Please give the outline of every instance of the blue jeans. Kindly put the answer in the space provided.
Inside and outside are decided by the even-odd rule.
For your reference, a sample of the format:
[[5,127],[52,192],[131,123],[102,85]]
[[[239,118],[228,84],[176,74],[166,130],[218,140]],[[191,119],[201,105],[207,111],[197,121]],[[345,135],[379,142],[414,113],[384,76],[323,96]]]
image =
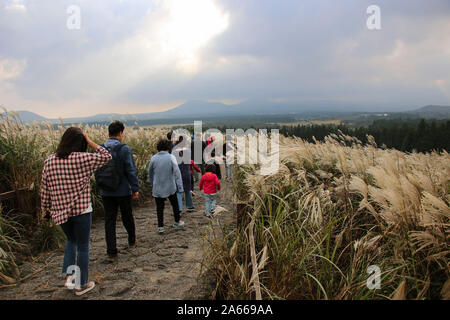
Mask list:
[[204,194],[205,200],[205,208],[206,216],[209,216],[211,210],[215,210],[216,202],[216,194]]
[[231,164],[225,164],[226,172],[226,178],[232,178],[232,169],[233,165]]
[[[191,190],[188,190],[184,192],[186,204],[187,209],[194,209],[194,207],[192,197]],[[183,209],[183,193],[177,193],[177,194],[179,209],[181,212]]]
[[84,286],[88,284],[89,260],[89,254],[90,234],[92,219],[92,213],[86,213],[78,216],[70,217],[66,223],[61,224],[61,227],[67,237],[63,262],[62,274],[67,275],[67,268],[72,265],[76,265],[80,268],[81,278],[80,285]]

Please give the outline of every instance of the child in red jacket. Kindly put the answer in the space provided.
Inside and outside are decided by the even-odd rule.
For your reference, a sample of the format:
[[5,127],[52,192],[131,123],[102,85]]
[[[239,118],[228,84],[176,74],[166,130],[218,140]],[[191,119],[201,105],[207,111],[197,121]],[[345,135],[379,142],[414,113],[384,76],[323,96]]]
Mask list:
[[205,169],[206,173],[202,177],[200,181],[200,190],[204,190],[206,216],[209,217],[215,212],[216,198],[216,193],[220,188],[220,182],[215,173],[215,166],[211,164],[208,164]]

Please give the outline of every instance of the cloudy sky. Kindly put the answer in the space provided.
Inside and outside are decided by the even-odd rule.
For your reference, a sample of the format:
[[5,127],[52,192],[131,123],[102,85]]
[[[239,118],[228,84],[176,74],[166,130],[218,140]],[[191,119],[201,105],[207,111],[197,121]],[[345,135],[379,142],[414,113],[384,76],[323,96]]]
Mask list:
[[[288,101],[336,100],[394,109],[398,108],[409,109],[429,104],[450,105],[450,0],[442,0],[151,0],[0,0],[0,104],[11,110],[29,110],[48,117],[88,115],[109,112],[127,113],[161,111],[193,99],[224,102],[229,104],[250,99]],[[365,11],[373,3],[381,8],[381,30],[369,30],[366,22],[370,15]],[[80,23],[77,29],[77,13],[68,9],[74,5],[80,9]]]

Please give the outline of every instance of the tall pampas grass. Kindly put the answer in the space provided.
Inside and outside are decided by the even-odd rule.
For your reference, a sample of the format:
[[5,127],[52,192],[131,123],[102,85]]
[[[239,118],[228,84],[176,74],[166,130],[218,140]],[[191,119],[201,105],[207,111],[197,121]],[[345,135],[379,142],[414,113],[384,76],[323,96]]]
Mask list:
[[[364,145],[355,138],[341,134],[327,136],[324,142],[309,143],[301,139],[280,137],[280,171],[270,176],[259,176],[257,165],[240,165],[235,168],[234,184],[235,200],[245,204],[246,212],[244,223],[222,237],[211,239],[205,257],[217,278],[216,297],[228,299],[243,298],[290,299],[448,299],[450,221],[449,200],[450,157],[448,153],[406,153],[378,148],[372,137],[368,137],[369,145]],[[367,287],[367,269],[372,264],[381,268],[381,289],[372,290]],[[256,269],[256,253],[265,252],[263,264]],[[232,273],[223,270],[241,270]]]

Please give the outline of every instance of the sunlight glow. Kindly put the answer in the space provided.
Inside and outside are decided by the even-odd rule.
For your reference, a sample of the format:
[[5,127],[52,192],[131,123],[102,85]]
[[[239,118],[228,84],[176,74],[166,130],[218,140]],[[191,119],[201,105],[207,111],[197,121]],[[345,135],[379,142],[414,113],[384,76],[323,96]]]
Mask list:
[[158,40],[163,54],[175,58],[176,64],[179,69],[186,72],[193,72],[197,70],[198,64],[198,52],[204,46],[213,38],[226,30],[229,24],[229,18],[228,14],[222,12],[220,8],[215,4],[213,0],[195,0],[191,1],[181,0],[167,0],[163,2],[166,14],[165,18],[158,28]]

